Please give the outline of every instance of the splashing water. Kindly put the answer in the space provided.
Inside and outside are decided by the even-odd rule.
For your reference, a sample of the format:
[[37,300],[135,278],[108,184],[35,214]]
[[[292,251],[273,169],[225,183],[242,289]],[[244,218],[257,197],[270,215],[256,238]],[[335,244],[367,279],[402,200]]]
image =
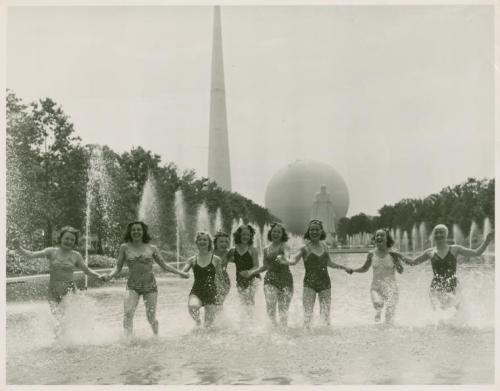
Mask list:
[[474,220],[471,224],[470,232],[469,237],[469,247],[472,248],[476,247],[477,246],[478,238],[479,238],[483,235],[480,235],[479,228],[476,222]]
[[[60,326],[61,332],[58,343],[69,346],[78,345],[98,345],[115,341],[120,337],[119,324],[114,323],[114,327],[106,326],[98,322],[99,307],[94,299],[82,294],[70,295],[64,300],[62,304],[64,308],[64,316],[61,321]],[[115,333],[110,332],[114,329]]]
[[[108,174],[103,156],[102,148],[97,147],[93,147],[89,164],[86,194],[85,230],[85,264],[88,265],[92,218],[92,211],[98,201],[100,206],[102,222],[101,223],[104,227],[104,232],[110,228],[110,213],[112,205],[112,199],[113,193],[110,185],[111,181]],[[85,274],[85,287],[88,287],[88,278]]]
[[412,252],[414,252],[418,251],[418,245],[420,241],[419,234],[416,223],[412,226],[411,237],[411,246]]
[[160,237],[161,230],[160,219],[160,209],[159,198],[157,192],[156,181],[153,175],[150,172],[145,183],[138,209],[138,219],[147,224],[152,238],[158,240]]
[[210,232],[211,230],[210,217],[205,203],[202,203],[199,207],[197,212],[196,229],[198,231],[205,231]]
[[402,248],[401,248],[403,252],[408,252],[409,250],[409,242],[408,235],[407,231],[404,231],[403,234],[402,242],[401,244]]
[[[144,308],[139,305],[134,319],[135,341],[121,344],[122,298],[125,281],[119,281],[112,285],[90,290],[82,297],[76,296],[68,309],[63,344],[56,343],[50,324],[42,325],[49,311],[46,304],[7,304],[7,375],[9,383],[35,384],[91,383],[233,384],[240,383],[263,384],[303,383],[308,384],[388,384],[441,384],[488,383],[494,380],[494,263],[459,263],[458,274],[462,291],[462,304],[459,314],[432,312],[428,294],[432,271],[429,263],[413,267],[406,267],[403,275],[397,275],[399,297],[394,328],[379,326],[373,323],[374,312],[370,298],[371,272],[351,275],[337,270],[329,270],[332,281],[332,328],[319,328],[318,306],[315,307],[313,331],[303,332],[302,285],[304,270],[302,263],[291,267],[295,288],[289,312],[289,330],[273,330],[268,322],[262,283],[257,288],[253,318],[249,318],[241,306],[234,283],[234,265],[228,266],[232,287],[215,331],[192,331],[194,326],[186,307],[186,301],[192,282],[168,275],[159,277],[158,316],[160,324],[160,339],[152,339]],[[335,262],[351,267],[358,267],[366,261],[364,254],[332,254]],[[331,367],[332,353],[337,364]],[[68,379],[66,373],[79,375]],[[463,360],[466,356],[475,360]]]
[[231,225],[231,234],[235,232],[236,231],[238,227],[238,223],[236,219],[233,219]]
[[483,225],[483,240],[485,239],[488,233],[492,231],[490,219],[487,216],[484,220]]
[[453,224],[452,229],[453,238],[455,243],[455,244],[464,245],[465,243],[465,238],[463,233],[459,226],[457,224]]
[[268,223],[266,223],[263,228],[263,236],[262,234],[263,242],[263,247],[267,246],[269,244],[268,235],[268,234],[270,230],[270,224]]
[[[487,216],[484,220],[483,225],[483,240],[485,240],[488,233],[492,231],[491,223],[489,218]],[[494,254],[494,246],[495,246],[494,242],[490,242],[486,250],[486,253],[490,254]]]
[[257,226],[256,231],[254,238],[254,245],[259,255],[262,254],[263,247],[262,244],[261,229]]
[[394,235],[395,244],[396,248],[399,248],[402,252],[402,235],[401,230],[398,226],[395,231],[395,237]]
[[304,245],[304,241],[302,237],[300,235],[290,234],[289,237],[289,245],[292,252],[292,254],[293,254],[297,253],[300,247]]
[[429,240],[429,236],[427,230],[427,226],[425,222],[421,222],[419,226],[420,241],[421,241],[419,250],[422,252],[423,251],[428,247],[430,242]]
[[174,203],[176,222],[176,256],[177,268],[179,268],[180,264],[181,238],[181,232],[185,230],[185,212],[184,199],[183,195],[182,190],[177,190],[175,193],[175,199]]
[[244,225],[243,217],[242,219],[241,216],[238,220],[237,227],[239,227],[243,225]]
[[217,232],[223,230],[223,221],[222,214],[220,208],[217,208],[215,222],[215,232]]

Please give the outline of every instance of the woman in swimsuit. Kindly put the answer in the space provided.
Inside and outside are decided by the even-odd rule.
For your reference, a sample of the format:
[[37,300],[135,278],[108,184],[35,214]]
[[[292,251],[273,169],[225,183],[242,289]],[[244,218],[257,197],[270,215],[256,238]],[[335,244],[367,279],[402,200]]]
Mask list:
[[251,312],[251,308],[255,305],[256,281],[255,279],[261,277],[257,274],[245,277],[246,273],[242,272],[256,268],[258,268],[259,264],[257,251],[253,246],[253,238],[256,230],[249,224],[240,226],[234,233],[233,236],[235,247],[229,251],[228,258],[228,262],[234,262],[236,269],[236,285],[241,302],[248,311]]
[[222,279],[219,284],[220,290],[217,295],[218,303],[221,307],[230,290],[230,279],[227,270],[229,248],[230,246],[230,235],[224,232],[220,231],[215,234],[213,242],[214,246],[214,254],[221,259]]
[[40,251],[30,251],[21,247],[18,241],[14,241],[14,245],[17,252],[30,259],[39,258],[45,258],[49,260],[49,278],[48,299],[51,310],[53,314],[59,316],[63,314],[58,311],[59,305],[68,294],[76,292],[76,286],[74,280],[73,273],[75,268],[81,269],[85,274],[99,279],[104,280],[104,276],[99,275],[98,273],[88,268],[79,252],[74,249],[78,241],[78,231],[71,227],[67,226],[62,228],[59,237],[59,246],[46,248]]
[[193,267],[194,279],[194,283],[188,299],[188,307],[190,315],[195,321],[197,326],[201,326],[200,309],[205,307],[204,322],[204,326],[208,327],[212,325],[216,315],[219,310],[219,302],[217,298],[218,287],[217,282],[222,280],[221,259],[212,252],[212,240],[209,233],[201,231],[196,234],[195,241],[198,251],[196,255],[188,259],[188,260],[182,272],[187,272]]
[[322,222],[318,220],[311,220],[304,235],[304,239],[310,242],[300,248],[299,253],[295,256],[293,261],[287,262],[291,265],[297,264],[302,259],[304,263],[305,271],[303,285],[304,327],[308,329],[311,327],[314,306],[317,296],[319,301],[320,311],[320,316],[324,325],[329,327],[330,323],[331,295],[331,283],[327,267],[344,270],[349,273],[353,273],[351,269],[338,264],[332,261],[327,246],[323,241],[326,237],[326,233],[323,228]]
[[149,243],[151,239],[148,233],[148,228],[146,224],[141,221],[135,221],[128,224],[124,239],[125,243],[120,246],[117,264],[111,273],[106,276],[107,281],[117,276],[123,268],[124,263],[127,263],[129,272],[124,301],[124,314],[123,325],[126,337],[131,337],[133,330],[133,319],[141,294],[143,297],[148,321],[152,328],[154,334],[158,336],[159,325],[156,314],[158,290],[153,270],[154,261],[164,270],[178,275],[184,278],[188,278],[188,274],[178,270],[170,265],[166,264],[157,247]]
[[259,268],[254,269],[242,272],[243,276],[248,277],[267,270],[264,280],[264,292],[268,316],[274,325],[278,324],[276,317],[276,309],[278,309],[280,325],[286,327],[288,318],[288,312],[293,293],[293,278],[288,265],[287,261],[290,255],[290,248],[285,244],[288,240],[288,235],[284,227],[279,223],[273,223],[268,233],[268,240],[272,243],[263,249],[263,265]]
[[414,259],[409,258],[397,253],[401,260],[407,264],[413,266],[424,262],[430,259],[433,272],[433,277],[430,287],[430,298],[434,309],[440,308],[445,309],[451,307],[459,308],[459,301],[457,294],[458,281],[456,277],[457,261],[457,256],[470,257],[480,256],[485,251],[489,244],[494,238],[494,232],[489,232],[481,245],[476,249],[472,249],[457,245],[450,245],[447,243],[448,233],[448,229],[444,224],[439,224],[434,227],[432,231],[432,236],[435,246],[426,250],[423,254]]
[[369,252],[365,264],[361,267],[352,271],[360,274],[367,271],[373,266],[373,277],[370,291],[372,302],[376,312],[375,317],[375,322],[380,322],[383,308],[385,307],[385,323],[392,324],[399,297],[399,292],[394,272],[403,273],[403,268],[398,258],[395,253],[389,251],[394,242],[388,230],[380,229],[375,232],[375,239],[376,249]]

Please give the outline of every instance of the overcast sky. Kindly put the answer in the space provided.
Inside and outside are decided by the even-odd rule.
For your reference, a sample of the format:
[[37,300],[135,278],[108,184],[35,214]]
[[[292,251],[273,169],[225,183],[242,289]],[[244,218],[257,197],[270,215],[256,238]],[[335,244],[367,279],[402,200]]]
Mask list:
[[[266,185],[276,170],[297,159],[316,159],[332,165],[344,178],[351,194],[348,215],[363,212],[374,215],[381,206],[409,197],[422,197],[471,177],[494,177],[494,30],[493,6],[273,6],[259,7],[227,6],[221,8],[227,106],[233,190],[263,205]],[[47,96],[61,104],[84,143],[106,144],[119,153],[139,145],[161,155],[164,162],[172,161],[206,176],[207,168],[211,49],[213,7],[19,7],[8,9],[7,42],[7,86],[26,102]]]

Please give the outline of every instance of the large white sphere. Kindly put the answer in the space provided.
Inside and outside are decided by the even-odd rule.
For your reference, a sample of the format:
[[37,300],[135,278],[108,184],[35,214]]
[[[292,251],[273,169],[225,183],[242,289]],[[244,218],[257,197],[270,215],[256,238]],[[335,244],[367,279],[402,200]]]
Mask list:
[[279,170],[272,178],[267,186],[265,198],[265,206],[277,217],[282,220],[288,230],[297,234],[303,233],[310,218],[311,209],[316,193],[320,191],[320,186],[325,184],[330,195],[337,220],[346,216],[349,204],[349,196],[347,187],[345,182],[335,169],[326,163],[308,160],[298,160]]

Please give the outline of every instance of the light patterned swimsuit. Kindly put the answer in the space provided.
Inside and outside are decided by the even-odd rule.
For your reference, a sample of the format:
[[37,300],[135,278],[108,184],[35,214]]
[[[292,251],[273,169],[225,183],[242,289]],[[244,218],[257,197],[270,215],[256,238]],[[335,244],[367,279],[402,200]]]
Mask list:
[[389,254],[382,258],[373,253],[372,263],[373,273],[373,278],[371,286],[371,290],[377,292],[385,300],[393,300],[397,301],[398,295],[398,288],[395,276],[396,268],[392,256]]
[[50,265],[49,267],[50,273],[48,295],[48,299],[57,303],[60,303],[67,294],[71,292],[76,292],[76,286],[73,279],[74,265],[71,254],[69,258],[60,258],[59,251],[56,250],[54,258],[50,260]]
[[140,295],[145,295],[149,293],[157,292],[157,286],[153,271],[154,255],[156,250],[150,246],[141,254],[134,253],[134,250],[127,245],[126,250],[126,259],[129,270],[129,275],[127,283],[127,289],[136,291]]

